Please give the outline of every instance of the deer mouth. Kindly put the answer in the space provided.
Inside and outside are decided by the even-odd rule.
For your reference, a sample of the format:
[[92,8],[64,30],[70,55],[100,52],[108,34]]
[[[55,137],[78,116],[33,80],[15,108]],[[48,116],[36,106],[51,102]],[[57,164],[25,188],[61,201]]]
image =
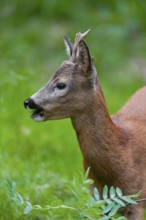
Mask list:
[[41,108],[36,108],[36,109],[32,111],[34,112],[32,112],[30,117],[35,121],[43,121],[44,119],[44,110]]

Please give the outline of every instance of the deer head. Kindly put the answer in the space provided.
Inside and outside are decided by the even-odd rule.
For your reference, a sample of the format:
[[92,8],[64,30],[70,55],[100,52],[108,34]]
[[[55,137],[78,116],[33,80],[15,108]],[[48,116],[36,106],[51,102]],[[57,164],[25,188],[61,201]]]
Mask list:
[[89,50],[86,44],[83,40],[89,31],[88,31],[83,34],[79,32],[76,36],[74,45],[72,45],[70,41],[66,35],[64,39],[67,51],[69,56],[69,60],[63,62],[59,68],[54,74],[50,80],[48,81],[46,85],[24,102],[25,109],[26,108],[35,110],[31,113],[31,118],[36,121],[45,121],[51,119],[60,119],[69,117],[73,117],[77,114],[81,114],[89,103],[91,102],[91,95],[95,89],[97,84],[96,75],[96,71],[92,63],[92,60],[90,56]]

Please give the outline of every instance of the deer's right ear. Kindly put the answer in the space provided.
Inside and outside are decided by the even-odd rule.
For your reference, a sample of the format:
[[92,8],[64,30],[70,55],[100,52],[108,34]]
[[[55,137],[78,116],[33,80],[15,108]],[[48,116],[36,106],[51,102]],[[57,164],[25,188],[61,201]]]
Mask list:
[[66,48],[67,54],[70,58],[72,56],[73,46],[73,44],[72,44],[66,34],[64,37],[64,41]]
[[79,63],[82,69],[85,73],[92,68],[92,60],[90,56],[90,53],[88,47],[84,41],[82,39],[77,46],[76,54],[75,59],[77,63]]

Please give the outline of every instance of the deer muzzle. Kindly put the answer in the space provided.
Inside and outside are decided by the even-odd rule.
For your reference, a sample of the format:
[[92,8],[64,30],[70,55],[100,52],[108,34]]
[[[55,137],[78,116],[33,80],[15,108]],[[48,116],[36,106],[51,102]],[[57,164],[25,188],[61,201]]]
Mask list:
[[38,105],[32,100],[34,99],[29,98],[28,99],[24,101],[24,107],[27,109],[32,109],[33,111],[30,117],[35,121],[44,121],[44,110]]

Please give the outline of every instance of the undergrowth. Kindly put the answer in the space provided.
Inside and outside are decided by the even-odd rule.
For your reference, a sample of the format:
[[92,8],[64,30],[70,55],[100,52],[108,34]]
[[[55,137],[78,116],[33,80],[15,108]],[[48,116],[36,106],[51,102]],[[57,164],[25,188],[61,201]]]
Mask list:
[[94,219],[103,220],[109,220],[107,219],[116,220],[126,220],[125,216],[117,216],[117,212],[122,208],[126,207],[126,206],[131,204],[136,205],[137,201],[134,199],[140,195],[140,192],[133,195],[124,196],[120,188],[111,186],[109,189],[106,184],[103,190],[103,195],[101,197],[97,188],[94,188],[93,193],[93,197],[90,195],[89,186],[93,184],[92,180],[87,178],[89,173],[89,168],[85,174],[86,175],[78,175],[74,178],[73,182],[69,188],[74,196],[74,200],[72,201],[72,205],[64,204],[60,201],[53,201],[52,204],[45,205],[39,204],[33,204],[29,201],[25,200],[21,195],[21,194],[17,192],[16,187],[16,183],[9,178],[6,179],[7,183],[7,191],[11,204],[17,213],[22,216],[31,215],[29,214],[35,215],[35,213],[46,213],[49,215],[47,216],[56,215],[56,213],[59,218],[59,212],[65,216],[69,211],[71,216],[75,215],[79,219],[83,219],[96,220]]

